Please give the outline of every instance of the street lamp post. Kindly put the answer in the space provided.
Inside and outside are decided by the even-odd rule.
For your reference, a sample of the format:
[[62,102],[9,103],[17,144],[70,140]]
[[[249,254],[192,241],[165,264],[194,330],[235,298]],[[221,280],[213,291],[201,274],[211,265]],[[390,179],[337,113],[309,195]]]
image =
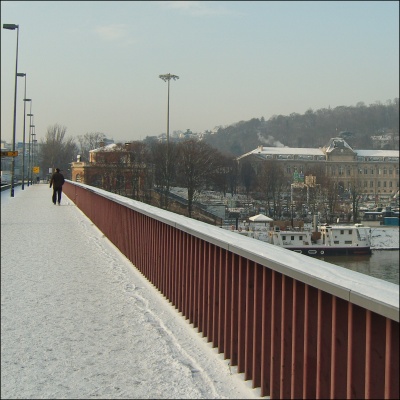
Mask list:
[[294,226],[294,220],[293,209],[295,208],[295,204],[293,203],[291,203],[291,226],[293,230]]
[[34,131],[35,125],[31,125],[32,130],[31,137],[32,135],[31,144],[32,148],[31,153],[32,153],[31,158],[30,175],[31,179],[31,185],[33,185],[33,174],[34,156],[35,155],[34,153],[35,149],[34,144],[34,136],[36,135]]
[[[37,140],[36,139],[32,139],[33,152],[32,155],[33,155],[32,160],[33,165],[32,168],[32,185],[34,181],[33,171],[33,168],[36,156],[37,156],[36,151],[36,146],[35,146],[37,142]],[[33,132],[33,136],[36,136],[35,132],[34,134]]]
[[166,195],[165,199],[166,209],[168,204],[169,186],[170,181],[169,172],[169,161],[170,157],[169,150],[169,109],[170,87],[170,81],[171,79],[175,80],[179,79],[179,76],[168,73],[168,74],[159,75],[159,76],[163,81],[168,82],[168,87],[167,108],[167,147],[166,168]]
[[32,100],[30,99],[26,99],[26,73],[17,73],[18,78],[19,77],[24,77],[24,100],[23,98],[24,104],[24,110],[23,131],[23,148],[22,153],[23,151],[22,158],[22,184],[21,189],[24,190],[25,170],[25,137],[26,117],[26,102]]
[[[17,30],[17,34],[16,55],[15,80],[14,101],[14,109],[13,128],[13,132],[12,151],[15,151],[15,147],[16,125],[16,106],[17,92],[17,88],[18,54],[18,45],[19,29],[19,25],[13,24],[3,24],[3,28],[9,30]],[[11,170],[11,189],[10,193],[11,197],[14,197],[14,175],[15,161],[15,157],[12,157]]]
[[170,80],[172,79],[174,80],[179,79],[179,76],[173,75],[169,73],[168,74],[160,75],[158,77],[165,81],[168,81],[168,91],[167,110],[167,146],[169,143],[169,107],[170,89]]
[[32,122],[32,116],[33,118],[32,109],[32,101],[31,99],[30,106],[30,113],[26,115],[30,117],[30,120],[29,125],[30,123],[29,130],[29,141],[28,158],[28,188],[30,184],[30,173],[31,155],[31,140]]

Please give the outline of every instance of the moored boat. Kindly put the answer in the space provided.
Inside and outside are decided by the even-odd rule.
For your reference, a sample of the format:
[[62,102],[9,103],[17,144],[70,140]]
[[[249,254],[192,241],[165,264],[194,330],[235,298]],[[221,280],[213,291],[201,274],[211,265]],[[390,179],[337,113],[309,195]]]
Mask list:
[[269,232],[268,239],[268,243],[303,254],[311,256],[350,255],[360,255],[371,254],[371,229],[361,224],[347,225],[319,225],[315,231],[299,230],[282,230],[277,226]]

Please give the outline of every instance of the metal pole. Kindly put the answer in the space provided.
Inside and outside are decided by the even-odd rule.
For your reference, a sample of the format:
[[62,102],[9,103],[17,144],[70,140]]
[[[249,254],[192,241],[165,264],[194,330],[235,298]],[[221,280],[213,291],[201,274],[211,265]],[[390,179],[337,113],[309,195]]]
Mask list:
[[166,174],[167,184],[166,189],[165,206],[167,210],[168,208],[168,201],[170,186],[170,176],[169,172],[170,168],[169,167],[170,156],[169,141],[169,103],[170,83],[170,79],[168,79],[168,85],[167,106],[167,146],[166,167]]
[[25,172],[25,139],[26,119],[26,102],[31,100],[30,99],[26,99],[26,74],[24,73],[18,73],[18,76],[24,77],[25,79],[24,92],[24,112],[23,131],[23,145],[22,164],[22,187],[21,185],[22,190],[24,190]]
[[29,137],[29,141],[28,160],[28,188],[30,184],[30,174],[31,156],[31,143],[32,119],[33,114],[32,113],[32,101],[31,99],[30,106],[30,112],[31,113],[27,114],[30,118]]
[[167,146],[166,167],[166,195],[165,200],[166,204],[166,208],[168,208],[169,182],[170,179],[169,174],[169,163],[170,159],[169,142],[169,109],[170,87],[170,80],[173,79],[175,80],[180,78],[179,77],[170,73],[162,75],[158,75],[161,79],[168,82],[167,103]]
[[[37,140],[35,139],[32,139],[32,151],[33,149],[32,156],[32,185],[35,181],[35,175],[33,173],[33,168],[35,167],[36,151],[36,144]],[[35,132],[35,127],[33,127],[33,131]],[[37,133],[32,134],[34,135],[36,139],[36,134]]]
[[170,79],[168,79],[168,89],[167,106],[167,152],[168,154],[169,140],[169,107],[170,89]]
[[33,176],[33,169],[35,154],[35,141],[34,137],[35,135],[34,131],[35,125],[33,125],[32,128],[33,128],[32,137],[32,149],[31,170],[31,185],[35,184],[34,183]]
[[[13,132],[12,151],[15,151],[16,126],[16,106],[17,92],[17,88],[18,54],[18,50],[19,30],[19,26],[12,24],[3,24],[3,29],[17,30],[17,36],[16,55],[15,78],[14,104],[14,109],[13,128]],[[15,161],[15,157],[12,157],[11,168],[11,189],[10,193],[11,197],[14,197],[14,179]]]
[[31,172],[30,170],[31,178],[31,186],[33,183],[33,168],[34,164],[35,150],[35,144],[34,139],[36,135],[35,132],[35,125],[33,125],[32,128],[32,150],[31,167]]

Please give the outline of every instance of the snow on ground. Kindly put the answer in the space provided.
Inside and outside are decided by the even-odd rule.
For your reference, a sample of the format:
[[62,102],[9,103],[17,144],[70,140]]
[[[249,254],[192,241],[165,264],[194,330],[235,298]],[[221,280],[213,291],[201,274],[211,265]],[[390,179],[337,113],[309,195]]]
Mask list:
[[371,227],[371,249],[399,249],[399,226],[380,226],[378,227]]
[[15,188],[15,197],[11,198],[8,191],[1,192],[1,398],[63,398],[78,399],[101,398],[159,399],[186,398],[260,398],[260,390],[251,388],[251,381],[246,381],[223,358],[131,264],[64,194],[60,208],[51,203],[51,190],[44,184]]

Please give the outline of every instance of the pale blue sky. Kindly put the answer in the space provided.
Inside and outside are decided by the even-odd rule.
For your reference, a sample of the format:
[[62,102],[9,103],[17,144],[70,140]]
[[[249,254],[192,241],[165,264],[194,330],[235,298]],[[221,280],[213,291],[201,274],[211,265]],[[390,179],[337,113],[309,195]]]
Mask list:
[[[317,2],[279,2],[225,1],[221,2],[127,1],[1,1],[1,23],[19,24],[19,43],[18,72],[27,73],[27,98],[33,98],[32,109],[38,139],[43,138],[48,127],[56,123],[67,127],[67,136],[83,135],[88,132],[100,132],[117,141],[136,140],[166,132],[167,98],[167,83],[158,78],[160,74],[172,73],[181,78],[170,83],[170,132],[189,129],[199,132],[245,120],[295,112],[302,114],[307,110],[340,106],[352,106],[361,101],[368,105],[378,101],[384,103],[399,96],[399,1]],[[1,139],[11,141],[12,136],[16,39],[16,31],[1,29]],[[16,141],[22,141],[24,78],[18,78],[17,124]]]

